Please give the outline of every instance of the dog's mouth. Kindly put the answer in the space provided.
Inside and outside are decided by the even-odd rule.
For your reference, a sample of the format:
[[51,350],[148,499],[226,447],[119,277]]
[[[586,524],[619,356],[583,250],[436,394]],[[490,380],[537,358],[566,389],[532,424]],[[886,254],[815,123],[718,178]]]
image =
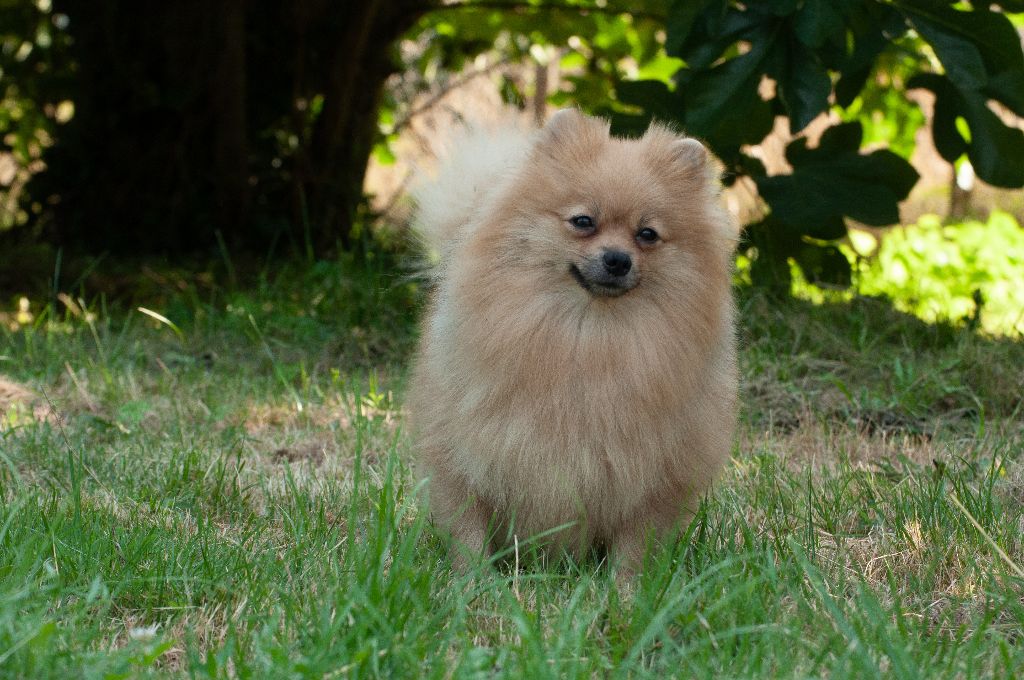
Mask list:
[[635,284],[629,285],[624,281],[620,283],[612,280],[600,281],[593,281],[587,279],[577,265],[573,263],[569,266],[570,273],[576,282],[585,290],[594,295],[608,297],[616,297],[622,295],[630,290]]

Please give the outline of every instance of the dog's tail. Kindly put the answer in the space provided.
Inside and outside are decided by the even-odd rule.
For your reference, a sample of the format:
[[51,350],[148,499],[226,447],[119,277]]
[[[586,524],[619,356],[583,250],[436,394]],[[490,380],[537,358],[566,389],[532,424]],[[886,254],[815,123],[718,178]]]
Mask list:
[[422,177],[411,191],[416,204],[415,230],[428,248],[443,259],[453,241],[465,233],[473,221],[474,214],[488,203],[515,174],[525,160],[532,143],[532,132],[520,125],[506,124],[500,127],[477,127],[466,125],[456,131],[449,140],[447,154],[432,177]]

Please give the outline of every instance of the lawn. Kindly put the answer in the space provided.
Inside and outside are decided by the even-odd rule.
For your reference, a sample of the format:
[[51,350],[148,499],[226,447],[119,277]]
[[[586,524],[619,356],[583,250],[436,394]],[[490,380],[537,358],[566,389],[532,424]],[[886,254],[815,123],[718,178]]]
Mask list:
[[[651,556],[631,591],[622,592],[599,559],[543,565],[526,559],[527,543],[474,575],[455,576],[444,546],[417,500],[402,394],[422,294],[413,280],[378,260],[345,260],[266,272],[245,286],[183,271],[149,271],[131,283],[135,298],[71,297],[5,315],[0,336],[0,372],[16,384],[0,385],[0,674],[6,677],[519,677],[1012,677],[1024,668],[1024,343],[949,324],[929,325],[873,297],[827,303],[780,302],[740,289],[744,411],[731,462],[676,550]],[[32,389],[39,398],[18,397],[19,385]]]

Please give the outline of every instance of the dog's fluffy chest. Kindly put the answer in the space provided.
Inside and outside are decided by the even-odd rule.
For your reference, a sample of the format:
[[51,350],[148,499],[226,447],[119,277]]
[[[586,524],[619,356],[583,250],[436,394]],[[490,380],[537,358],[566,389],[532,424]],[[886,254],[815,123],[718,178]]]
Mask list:
[[474,317],[467,316],[468,306],[453,303],[467,294],[442,295],[429,333],[450,339],[444,352],[429,357],[446,392],[448,431],[461,434],[447,443],[455,465],[475,492],[495,507],[518,517],[516,521],[541,530],[579,519],[609,526],[627,515],[685,468],[694,402],[699,397],[707,357],[694,357],[695,347],[681,344],[679,330],[653,313],[644,316],[643,323],[628,323],[629,314],[620,314],[620,319],[574,314],[544,300],[526,300],[516,315],[488,305],[476,307]]
[[669,462],[658,457],[679,448],[668,443],[679,436],[670,414],[633,408],[645,403],[644,395],[630,393],[633,388],[602,376],[588,376],[584,366],[578,371],[564,371],[558,377],[537,375],[526,381],[508,378],[524,374],[494,366],[495,371],[476,375],[473,386],[465,391],[458,403],[458,416],[475,434],[456,446],[459,467],[465,471],[472,487],[495,505],[508,508],[512,513],[529,514],[566,521],[583,516],[587,518],[620,514],[638,504],[663,476]]

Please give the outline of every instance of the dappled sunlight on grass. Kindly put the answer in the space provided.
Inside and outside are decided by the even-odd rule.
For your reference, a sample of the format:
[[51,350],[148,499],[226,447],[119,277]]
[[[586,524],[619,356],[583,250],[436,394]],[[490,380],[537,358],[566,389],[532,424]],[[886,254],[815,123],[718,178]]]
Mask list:
[[995,211],[986,223],[974,221],[945,225],[935,216],[925,216],[915,225],[895,229],[887,233],[876,256],[862,261],[859,279],[860,293],[868,295],[887,295],[898,308],[913,313],[928,321],[973,319],[978,328],[993,334],[1024,335],[1024,231],[1009,214]]
[[[962,324],[995,336],[1021,337],[1024,333],[1024,230],[1009,213],[994,211],[986,223],[971,221],[944,225],[935,215],[923,216],[917,224],[888,229],[879,241],[867,232],[851,231],[850,245],[840,246],[853,265],[853,287],[849,290],[825,290],[808,283],[797,266],[792,264],[794,296],[817,303],[850,301],[855,295],[886,297],[899,310],[911,313],[926,321]],[[739,264],[741,276],[746,263],[741,260]]]

